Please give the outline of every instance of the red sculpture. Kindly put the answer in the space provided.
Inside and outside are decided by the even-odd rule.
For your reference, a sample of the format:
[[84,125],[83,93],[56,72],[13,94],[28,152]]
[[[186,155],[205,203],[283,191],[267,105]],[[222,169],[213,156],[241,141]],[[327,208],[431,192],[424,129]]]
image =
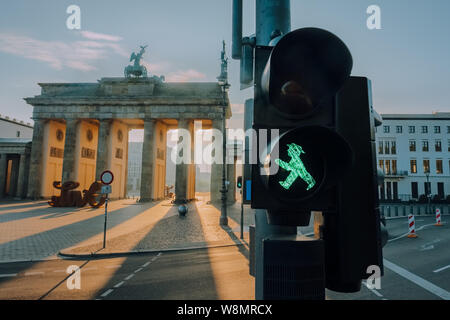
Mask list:
[[89,203],[91,207],[96,208],[102,206],[105,202],[106,197],[97,192],[101,190],[102,183],[98,181],[93,182],[88,190],[83,190],[83,196],[81,195],[81,191],[73,190],[79,187],[79,183],[72,181],[67,181],[61,185],[60,181],[53,182],[53,186],[57,189],[61,190],[61,196],[52,196],[51,201],[48,201],[49,205],[53,207],[82,207]]

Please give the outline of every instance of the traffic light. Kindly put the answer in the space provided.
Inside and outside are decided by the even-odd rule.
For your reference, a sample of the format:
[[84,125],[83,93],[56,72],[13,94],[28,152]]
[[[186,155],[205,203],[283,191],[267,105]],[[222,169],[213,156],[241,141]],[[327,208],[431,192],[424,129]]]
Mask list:
[[[315,28],[306,28],[293,31],[283,36],[274,47],[256,47],[255,74],[256,83],[255,87],[254,124],[258,137],[258,162],[252,168],[252,208],[267,209],[269,223],[280,225],[309,225],[311,210],[326,211],[336,210],[336,192],[337,178],[344,174],[351,164],[352,153],[349,145],[336,130],[336,118],[335,97],[337,92],[349,78],[352,66],[352,57],[347,47],[338,37],[327,31]],[[265,141],[262,129],[279,129],[279,137],[273,136],[274,131],[267,131],[269,138]]]
[[243,180],[242,176],[238,176],[237,181],[237,188],[241,189],[243,185]]
[[376,164],[374,144],[374,111],[372,107],[370,79],[360,77],[351,77],[352,57],[348,48],[337,36],[325,30],[314,28],[303,28],[291,32],[283,36],[274,47],[260,46],[255,47],[255,69],[254,128],[257,133],[257,163],[252,166],[252,208],[267,210],[268,223],[278,225],[305,226],[309,224],[311,211],[321,211],[324,217],[323,234],[325,257],[325,269],[326,287],[335,291],[352,292],[360,290],[361,280],[371,275],[366,273],[368,265],[377,265],[383,273],[381,246]]

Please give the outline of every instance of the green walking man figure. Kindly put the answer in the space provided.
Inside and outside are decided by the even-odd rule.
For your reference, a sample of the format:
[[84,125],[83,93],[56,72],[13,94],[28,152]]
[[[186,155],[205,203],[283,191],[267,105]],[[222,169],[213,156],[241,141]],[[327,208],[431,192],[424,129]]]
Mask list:
[[288,190],[298,177],[304,180],[308,185],[307,190],[313,188],[316,183],[314,179],[311,175],[306,169],[300,157],[306,151],[303,151],[302,147],[294,143],[290,143],[292,144],[288,144],[288,154],[292,159],[287,163],[280,159],[276,159],[275,162],[282,168],[291,172],[285,181],[279,181],[280,185],[287,190]]

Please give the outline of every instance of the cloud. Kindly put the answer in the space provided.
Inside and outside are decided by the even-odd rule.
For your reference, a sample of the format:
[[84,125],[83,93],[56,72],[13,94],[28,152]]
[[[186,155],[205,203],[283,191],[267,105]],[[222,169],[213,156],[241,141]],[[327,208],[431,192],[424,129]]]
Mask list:
[[123,39],[122,37],[105,34],[93,32],[91,31],[81,31],[81,34],[84,38],[92,40],[97,40],[110,41],[117,42],[122,40]]
[[[104,59],[112,53],[122,56],[128,57],[128,53],[122,48],[120,44],[113,41],[118,41],[122,38],[112,36],[104,35],[86,31],[84,35],[81,33],[83,37],[90,40],[84,40],[68,42],[58,41],[44,41],[27,36],[4,33],[0,33],[0,51],[22,57],[28,59],[40,61],[48,64],[51,68],[59,70],[66,68],[74,69],[84,71],[91,71],[96,69],[95,65],[97,61]],[[93,40],[94,38],[108,40],[107,42]]]
[[181,70],[169,73],[169,74],[165,76],[167,82],[183,82],[196,81],[201,80],[206,78],[206,75],[198,71],[193,69],[188,69],[190,70]]

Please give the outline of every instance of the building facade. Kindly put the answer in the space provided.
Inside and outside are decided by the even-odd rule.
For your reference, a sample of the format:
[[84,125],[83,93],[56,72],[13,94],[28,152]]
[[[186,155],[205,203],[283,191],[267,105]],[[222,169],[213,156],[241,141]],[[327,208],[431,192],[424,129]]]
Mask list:
[[380,200],[398,200],[407,201],[429,195],[433,198],[445,199],[450,193],[450,113],[442,113],[438,112],[431,114],[382,114],[383,121],[381,126],[377,127],[376,138],[376,148],[378,169],[385,174],[384,184],[379,186]]
[[26,196],[27,188],[27,183],[29,171],[29,165],[31,146],[31,140],[33,132],[33,127],[28,123],[0,115],[0,198],[9,197],[22,198]]
[[[159,78],[151,78],[103,78],[96,83],[40,83],[41,94],[24,100],[33,106],[34,127],[30,160],[30,170],[27,194],[29,198],[48,198],[58,191],[51,187],[54,181],[76,181],[80,183],[80,190],[87,189],[91,183],[99,179],[101,172],[107,169],[114,173],[111,198],[122,198],[126,196],[128,157],[128,134],[131,129],[144,129],[142,148],[140,187],[140,201],[158,200],[164,198],[166,163],[167,130],[183,128],[193,136],[195,121],[200,121],[204,129],[216,129],[222,131],[222,119],[231,117],[228,95],[218,83],[166,83]],[[176,165],[175,197],[180,203],[195,198],[195,169],[193,164],[180,163]],[[211,172],[211,186],[216,186],[220,180],[221,165],[217,165]],[[220,199],[220,192],[211,189],[213,199]],[[191,141],[191,152],[193,152],[195,141]]]

